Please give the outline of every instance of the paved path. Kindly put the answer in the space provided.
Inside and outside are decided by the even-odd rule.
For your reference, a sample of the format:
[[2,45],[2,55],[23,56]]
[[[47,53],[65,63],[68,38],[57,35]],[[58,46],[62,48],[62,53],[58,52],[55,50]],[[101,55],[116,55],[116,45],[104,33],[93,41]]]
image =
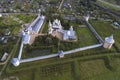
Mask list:
[[64,2],[64,0],[61,0],[60,7],[59,5],[58,10],[60,10]]
[[18,13],[0,13],[0,14],[4,15],[15,14],[39,14],[37,13],[27,13],[22,12]]

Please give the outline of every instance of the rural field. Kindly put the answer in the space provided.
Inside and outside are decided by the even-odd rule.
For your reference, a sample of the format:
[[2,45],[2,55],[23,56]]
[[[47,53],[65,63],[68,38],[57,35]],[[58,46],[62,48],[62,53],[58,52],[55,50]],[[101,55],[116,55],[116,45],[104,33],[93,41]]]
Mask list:
[[[38,79],[51,80],[84,80],[114,80],[119,80],[120,76],[119,78],[120,73],[119,75],[120,67],[119,69],[120,63],[119,65],[120,61],[119,54],[117,54],[117,56],[114,54],[112,54],[108,56],[108,54],[102,54],[97,55],[88,56],[80,57],[74,57],[74,58],[66,56],[65,58],[61,59],[55,58],[49,59],[38,61],[33,62],[29,63],[24,63],[20,65],[21,66],[14,68],[16,67],[11,66],[11,64],[9,64],[9,68],[6,69],[7,74],[3,76],[5,77],[13,75],[19,77],[20,79],[21,80],[34,80]],[[79,53],[76,53],[73,55],[77,54]]]
[[115,40],[115,45],[117,45],[119,49],[120,47],[120,40],[119,39],[120,35],[117,35],[120,33],[120,29],[118,29],[114,28],[111,24],[113,23],[109,22],[108,22],[96,20],[97,21],[91,22],[90,20],[90,22],[98,33],[99,33],[102,38],[105,39],[105,37],[107,37],[111,35],[113,35]]

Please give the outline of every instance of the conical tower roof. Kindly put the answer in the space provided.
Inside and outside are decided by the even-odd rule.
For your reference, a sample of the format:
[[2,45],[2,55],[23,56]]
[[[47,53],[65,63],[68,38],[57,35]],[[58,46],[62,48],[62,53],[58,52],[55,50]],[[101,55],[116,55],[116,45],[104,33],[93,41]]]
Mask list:
[[109,43],[114,43],[115,42],[113,38],[113,35],[112,35],[109,37],[105,38],[105,41]]

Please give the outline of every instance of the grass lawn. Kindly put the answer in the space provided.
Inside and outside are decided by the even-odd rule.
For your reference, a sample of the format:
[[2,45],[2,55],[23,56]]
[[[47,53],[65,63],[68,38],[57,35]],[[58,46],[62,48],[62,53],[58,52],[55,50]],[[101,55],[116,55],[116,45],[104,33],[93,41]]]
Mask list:
[[89,79],[83,79],[86,80],[119,80],[120,78],[120,74],[119,73],[111,72],[113,73],[109,73],[97,76],[93,77]]
[[97,20],[92,22],[90,20],[90,22],[98,33],[99,35],[100,33],[100,35],[104,40],[106,36],[107,37],[113,34],[115,42],[116,45],[120,46],[120,38],[119,40],[120,36],[119,33],[120,35],[120,30],[118,29],[113,28],[113,25],[112,27],[110,22],[101,21]]
[[42,29],[42,33],[47,33],[48,31],[48,25],[47,21],[45,21],[43,31]]
[[104,74],[111,71],[108,70],[110,69],[107,69],[105,65],[104,60],[100,59],[96,60],[92,60],[86,61],[80,61],[79,65],[80,71],[80,75],[81,79],[85,79],[85,78],[89,79],[89,77],[91,77],[99,75]]
[[[110,73],[105,73],[104,75],[104,73],[100,75],[97,75],[93,77],[85,79],[83,80],[119,80],[120,78],[120,72],[119,74],[120,68],[120,58],[118,57],[111,57],[111,59],[110,63],[115,70],[113,71],[108,72]],[[99,72],[101,69],[100,67],[100,69]],[[107,69],[106,71],[108,71]],[[105,70],[104,69],[104,71],[105,71]]]
[[72,66],[71,65],[73,64],[69,63],[66,63],[62,64],[58,64],[46,66],[41,68],[42,69],[37,69],[36,79],[35,77],[36,80],[37,80],[41,78],[43,80],[72,80],[73,79]]
[[115,70],[119,72],[120,70],[120,66],[119,68],[120,64],[120,61],[119,56],[113,56],[115,57],[110,57],[110,62],[111,66],[113,66]]
[[[5,72],[7,76],[16,76],[21,80],[40,80],[38,79],[47,80],[78,80],[119,80],[120,72],[119,74],[120,68],[120,57],[110,56],[111,60],[108,60],[106,61],[103,56],[103,58],[96,58],[98,57],[93,58],[89,58],[87,59],[83,58],[83,60],[77,59],[71,59],[71,61],[67,61],[65,62],[61,59],[53,58],[53,60],[51,59],[39,61],[37,61],[37,64],[33,64],[36,62],[27,63],[24,63],[22,64],[18,67],[11,67],[9,70],[14,72],[10,73]],[[109,66],[116,69],[113,70],[109,69]],[[21,69],[22,66],[24,66],[24,69]],[[57,62],[52,62],[55,60]],[[106,59],[108,59],[107,56]],[[32,65],[27,65],[30,64]],[[14,71],[12,70],[16,70]],[[77,75],[77,79],[76,77]],[[44,64],[46,65],[43,65]],[[41,66],[42,65],[44,66]],[[32,67],[33,66],[35,67]]]

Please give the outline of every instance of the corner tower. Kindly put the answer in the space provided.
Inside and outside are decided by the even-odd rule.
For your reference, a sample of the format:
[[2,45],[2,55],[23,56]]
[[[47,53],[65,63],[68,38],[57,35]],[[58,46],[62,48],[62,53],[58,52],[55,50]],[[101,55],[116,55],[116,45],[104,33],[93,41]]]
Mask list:
[[113,38],[113,35],[109,36],[111,37],[107,37],[106,36],[105,41],[103,45],[104,48],[110,49],[114,43],[115,42]]

